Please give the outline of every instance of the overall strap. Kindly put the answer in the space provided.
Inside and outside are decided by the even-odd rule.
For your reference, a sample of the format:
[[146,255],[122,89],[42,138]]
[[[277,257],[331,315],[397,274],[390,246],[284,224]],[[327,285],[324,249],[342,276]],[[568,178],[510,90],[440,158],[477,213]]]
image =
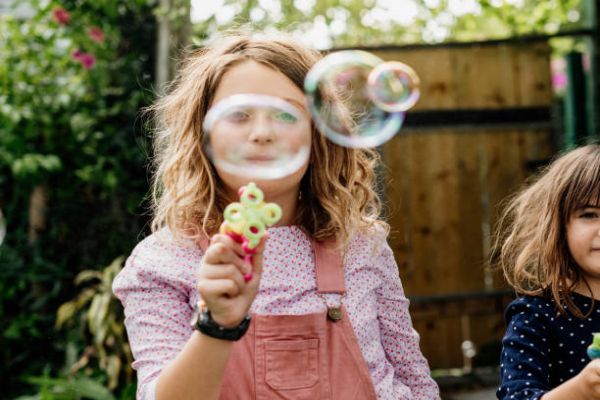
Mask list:
[[203,254],[207,252],[206,251],[210,243],[210,242],[209,238],[203,235],[198,239],[197,238],[196,243],[202,251]]
[[321,294],[332,293],[343,294],[346,292],[344,280],[343,259],[339,251],[336,247],[336,243],[334,239],[330,239],[323,241],[317,241],[313,239],[313,249],[315,258],[315,262],[317,286],[317,293]]

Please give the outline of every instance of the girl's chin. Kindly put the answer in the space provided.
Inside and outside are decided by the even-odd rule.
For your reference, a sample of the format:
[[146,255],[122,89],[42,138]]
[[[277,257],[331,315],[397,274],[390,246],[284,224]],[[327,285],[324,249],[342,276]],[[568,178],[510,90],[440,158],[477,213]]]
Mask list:
[[255,179],[250,176],[238,176],[223,172],[219,172],[222,181],[227,187],[231,193],[237,195],[239,189],[251,182],[255,183],[258,188],[262,190],[265,196],[266,200],[273,197],[282,197],[298,191],[302,177],[306,171],[306,167],[302,170],[298,171],[291,175],[276,179]]
[[281,180],[269,180],[235,179],[237,180],[227,182],[227,187],[232,201],[239,201],[239,189],[251,182],[253,182],[263,193],[266,201],[276,201],[276,199],[286,197],[291,194],[296,195],[299,189],[299,183],[295,184],[285,179]]

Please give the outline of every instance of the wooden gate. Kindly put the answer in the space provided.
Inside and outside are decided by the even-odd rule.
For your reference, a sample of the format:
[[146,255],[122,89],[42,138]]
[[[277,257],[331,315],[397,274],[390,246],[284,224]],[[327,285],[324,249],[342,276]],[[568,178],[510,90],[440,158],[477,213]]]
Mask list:
[[385,59],[402,61],[412,66],[421,78],[421,99],[415,108],[409,111],[402,133],[383,146],[385,194],[392,231],[390,242],[394,250],[405,290],[410,299],[414,326],[421,336],[421,347],[432,368],[467,367],[470,360],[464,356],[460,344],[471,339],[483,358],[486,346],[492,348],[491,360],[497,359],[499,342],[504,332],[503,309],[511,297],[500,274],[488,270],[486,261],[490,246],[490,231],[496,221],[501,201],[523,183],[539,163],[545,162],[553,153],[552,95],[550,68],[550,49],[546,41],[514,42],[499,41],[434,47],[421,47],[365,49]]

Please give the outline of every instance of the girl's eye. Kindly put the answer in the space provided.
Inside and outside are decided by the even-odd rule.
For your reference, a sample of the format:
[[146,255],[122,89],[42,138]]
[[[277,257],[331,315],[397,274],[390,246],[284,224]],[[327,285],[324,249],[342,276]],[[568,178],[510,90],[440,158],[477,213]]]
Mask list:
[[288,123],[294,123],[298,120],[297,119],[293,114],[286,112],[281,111],[283,112],[278,112],[274,114],[274,118],[278,121]]
[[593,212],[589,211],[591,212],[585,212],[580,215],[580,218],[589,219],[593,219],[598,218],[599,214],[598,212]]
[[243,110],[235,110],[237,111],[233,111],[228,114],[227,115],[227,120],[234,122],[242,122],[250,118],[250,114],[247,112]]

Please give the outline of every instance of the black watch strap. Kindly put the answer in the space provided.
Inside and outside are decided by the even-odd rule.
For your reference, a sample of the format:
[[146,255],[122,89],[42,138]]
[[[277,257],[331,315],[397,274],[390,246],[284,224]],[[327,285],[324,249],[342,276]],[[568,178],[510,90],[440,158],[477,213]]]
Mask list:
[[219,325],[213,320],[209,310],[207,309],[202,310],[199,311],[198,319],[195,325],[195,328],[202,333],[208,336],[219,339],[233,341],[237,341],[245,334],[249,327],[251,320],[251,316],[247,315],[236,328],[225,328]]

